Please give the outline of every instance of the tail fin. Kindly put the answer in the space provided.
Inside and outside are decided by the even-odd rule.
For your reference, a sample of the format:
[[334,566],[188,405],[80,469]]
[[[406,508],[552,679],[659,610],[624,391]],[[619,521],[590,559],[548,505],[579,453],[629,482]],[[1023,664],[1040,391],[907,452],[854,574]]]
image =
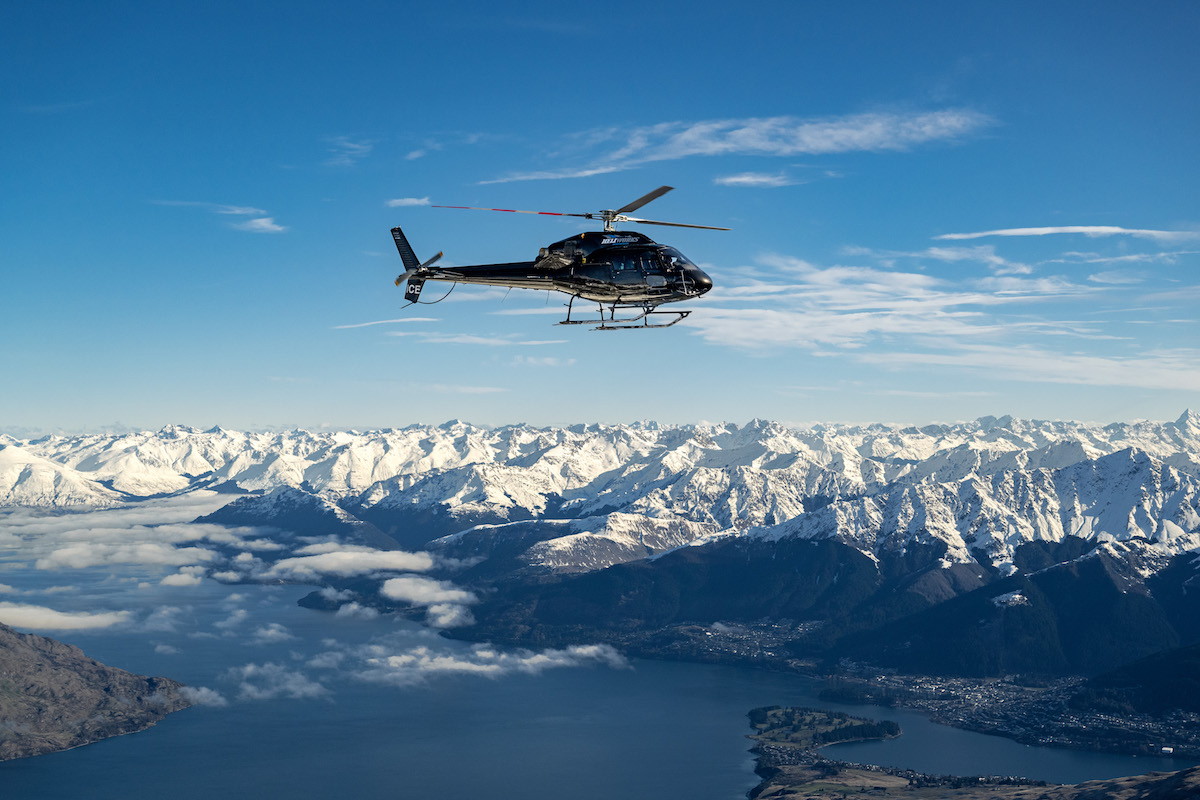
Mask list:
[[391,230],[398,251],[407,272],[408,271],[415,270],[420,266],[420,262],[400,227],[396,227]]
[[430,273],[426,269],[439,260],[444,255],[441,251],[425,262],[420,262],[400,227],[396,227],[391,230],[398,251],[405,267],[405,272],[396,278],[395,283],[398,287],[402,282],[407,281],[405,289],[405,299],[411,303],[417,303],[426,278]]

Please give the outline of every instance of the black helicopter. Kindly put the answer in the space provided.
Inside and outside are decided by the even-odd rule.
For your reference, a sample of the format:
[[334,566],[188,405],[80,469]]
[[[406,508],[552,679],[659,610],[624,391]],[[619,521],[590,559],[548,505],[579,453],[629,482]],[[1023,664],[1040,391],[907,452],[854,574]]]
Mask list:
[[[411,304],[418,303],[422,288],[427,280],[565,292],[570,296],[566,318],[558,324],[593,324],[598,330],[669,327],[689,315],[691,310],[657,310],[660,305],[698,297],[713,288],[711,278],[675,248],[657,243],[640,232],[615,230],[615,224],[625,222],[716,230],[730,230],[725,228],[631,218],[626,215],[670,191],[673,187],[663,186],[618,209],[579,214],[452,206],[434,207],[578,217],[603,220],[604,230],[582,233],[544,247],[534,261],[450,267],[433,266],[444,255],[440,252],[427,261],[420,262],[399,226],[391,231],[406,271],[396,278],[397,287],[406,280],[405,298]],[[600,309],[599,319],[572,319],[573,303],[576,298],[597,302]],[[675,316],[669,322],[651,323],[651,318],[660,315]]]

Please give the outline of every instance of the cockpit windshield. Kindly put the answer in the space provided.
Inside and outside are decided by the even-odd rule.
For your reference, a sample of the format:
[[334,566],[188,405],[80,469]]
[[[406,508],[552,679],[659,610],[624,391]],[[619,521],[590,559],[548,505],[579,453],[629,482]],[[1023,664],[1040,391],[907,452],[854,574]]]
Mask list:
[[661,252],[665,265],[669,271],[675,271],[696,266],[680,252],[672,247],[662,247]]

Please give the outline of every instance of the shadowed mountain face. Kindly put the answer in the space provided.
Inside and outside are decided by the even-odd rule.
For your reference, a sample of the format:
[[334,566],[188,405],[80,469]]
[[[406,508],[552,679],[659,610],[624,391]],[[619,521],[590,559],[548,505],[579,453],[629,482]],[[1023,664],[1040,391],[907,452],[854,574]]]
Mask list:
[[45,754],[148,728],[170,713],[192,705],[180,692],[181,684],[165,678],[149,678],[104,665],[84,655],[78,648],[42,636],[20,633],[0,623],[0,760]]

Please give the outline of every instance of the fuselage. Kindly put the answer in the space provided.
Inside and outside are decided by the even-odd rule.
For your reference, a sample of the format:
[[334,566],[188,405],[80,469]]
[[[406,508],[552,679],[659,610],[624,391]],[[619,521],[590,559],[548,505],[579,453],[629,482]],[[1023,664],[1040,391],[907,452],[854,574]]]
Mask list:
[[425,279],[544,290],[551,289],[601,303],[658,304],[698,297],[713,288],[711,278],[675,248],[657,243],[639,232],[586,232],[543,247],[535,261],[431,269],[420,277]]

